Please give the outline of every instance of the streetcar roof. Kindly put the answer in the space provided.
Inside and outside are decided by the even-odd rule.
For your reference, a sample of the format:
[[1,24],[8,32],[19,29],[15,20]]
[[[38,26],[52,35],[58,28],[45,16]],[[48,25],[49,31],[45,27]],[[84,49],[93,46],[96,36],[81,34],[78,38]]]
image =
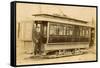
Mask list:
[[[92,27],[94,26],[90,25],[88,21],[80,20],[72,18],[70,18],[66,16],[55,15],[47,14],[35,14],[31,16],[35,16],[34,19],[34,20],[41,21],[48,21],[58,23],[56,22],[68,24],[79,25],[91,27]],[[72,22],[73,21],[75,22]]]
[[45,16],[57,18],[66,19],[76,21],[84,23],[89,23],[86,21],[77,19],[68,17],[66,16],[57,15],[53,14],[55,15],[47,14],[35,14],[31,16]]

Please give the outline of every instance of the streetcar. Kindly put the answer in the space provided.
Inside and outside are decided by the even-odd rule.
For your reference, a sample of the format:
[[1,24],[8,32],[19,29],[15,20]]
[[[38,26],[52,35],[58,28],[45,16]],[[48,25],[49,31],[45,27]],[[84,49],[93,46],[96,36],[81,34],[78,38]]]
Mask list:
[[[36,43],[37,40],[37,44],[34,45],[34,50],[36,53],[35,55],[39,54],[41,56],[48,56],[52,55],[57,57],[62,56],[71,55],[82,54],[87,51],[88,51],[89,48],[93,45],[95,34],[94,35],[95,30],[93,26],[88,24],[91,22],[86,21],[73,18],[71,18],[67,16],[56,15],[48,14],[36,14],[32,15],[33,17],[33,18],[32,22],[28,22],[31,26],[31,27],[27,24],[25,27],[25,31],[24,31],[28,37],[30,32],[30,37],[31,39],[30,43],[31,43]],[[24,40],[25,44],[27,41],[29,42],[28,38]],[[38,40],[37,37],[40,36],[41,40]],[[37,35],[37,33],[39,33],[42,35]],[[36,41],[34,42],[34,39]],[[28,36],[27,34],[28,31]],[[34,35],[36,34],[37,36]],[[24,32],[23,34],[25,34]],[[39,45],[38,47],[38,43]],[[41,42],[39,43],[38,42]],[[36,52],[37,51],[39,52]]]

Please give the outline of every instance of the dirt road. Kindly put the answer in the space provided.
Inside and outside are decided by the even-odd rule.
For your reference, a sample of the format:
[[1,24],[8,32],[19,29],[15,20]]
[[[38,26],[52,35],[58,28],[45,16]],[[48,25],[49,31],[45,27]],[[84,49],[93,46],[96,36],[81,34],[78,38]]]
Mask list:
[[[83,55],[69,56],[69,57],[60,57],[61,58],[43,59],[43,58],[38,58],[38,57],[37,58],[32,58],[32,55],[29,55],[26,58],[24,54],[17,62],[18,64],[22,65],[25,64],[26,65],[26,64],[45,64],[45,63],[61,63],[61,62],[93,61],[96,60],[96,54],[93,53],[92,52],[88,52],[89,53],[83,54]],[[23,57],[23,58],[22,57]],[[30,58],[31,57],[31,58]]]

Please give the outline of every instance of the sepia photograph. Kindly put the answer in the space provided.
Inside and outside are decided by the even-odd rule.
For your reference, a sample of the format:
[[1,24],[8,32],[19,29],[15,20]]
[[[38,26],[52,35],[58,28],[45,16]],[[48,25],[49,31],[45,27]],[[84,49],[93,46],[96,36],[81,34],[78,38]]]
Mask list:
[[78,62],[97,61],[97,42],[96,44],[97,38],[97,28],[96,30],[97,24],[97,8],[96,6],[70,5],[55,4],[39,3],[16,3],[16,65],[29,65],[46,64],[63,63]]

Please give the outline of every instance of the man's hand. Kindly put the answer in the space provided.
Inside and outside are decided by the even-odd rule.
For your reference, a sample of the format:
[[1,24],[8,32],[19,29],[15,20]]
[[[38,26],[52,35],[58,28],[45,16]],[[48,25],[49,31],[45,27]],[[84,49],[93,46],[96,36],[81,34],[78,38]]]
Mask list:
[[38,43],[38,40],[36,38],[36,43]]

